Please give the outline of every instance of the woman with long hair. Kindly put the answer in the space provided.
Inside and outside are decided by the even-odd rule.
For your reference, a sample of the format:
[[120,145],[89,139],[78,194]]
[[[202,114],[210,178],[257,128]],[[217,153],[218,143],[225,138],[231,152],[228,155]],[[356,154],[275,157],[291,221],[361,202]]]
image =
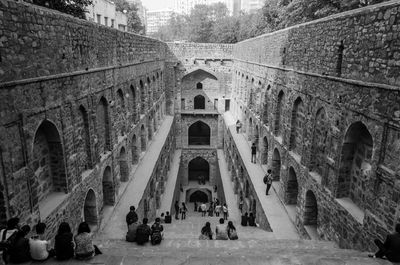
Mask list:
[[62,222],[59,226],[59,228],[56,236],[55,237],[55,251],[56,259],[59,260],[67,260],[73,257],[74,255],[74,246],[73,235],[69,224],[65,222]]
[[205,225],[201,230],[201,234],[199,238],[199,239],[204,240],[212,240],[213,234],[210,223],[208,222],[207,221]]

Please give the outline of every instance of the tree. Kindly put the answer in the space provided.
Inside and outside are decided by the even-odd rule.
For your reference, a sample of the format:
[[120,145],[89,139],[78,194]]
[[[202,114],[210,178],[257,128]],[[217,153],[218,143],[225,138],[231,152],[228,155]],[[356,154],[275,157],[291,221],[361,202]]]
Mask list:
[[31,0],[27,2],[31,2],[34,4],[50,8],[50,9],[54,9],[67,14],[80,18],[85,19],[86,7],[92,4],[92,0],[73,0],[75,1],[67,0]]
[[114,2],[116,6],[116,11],[123,12],[127,14],[128,20],[127,25],[127,29],[130,33],[131,32],[143,35],[145,34],[145,28],[139,16],[138,11],[139,9],[136,3],[129,3],[125,0],[114,0]]

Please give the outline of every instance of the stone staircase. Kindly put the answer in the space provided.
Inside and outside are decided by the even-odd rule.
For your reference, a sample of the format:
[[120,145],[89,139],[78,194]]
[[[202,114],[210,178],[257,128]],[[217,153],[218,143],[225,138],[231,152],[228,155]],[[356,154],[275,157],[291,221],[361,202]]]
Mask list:
[[199,232],[206,221],[210,222],[213,229],[218,222],[219,217],[201,217],[199,213],[190,213],[186,220],[173,220],[173,224],[164,224],[165,232],[164,239],[160,245],[153,246],[149,243],[143,247],[136,244],[124,241],[122,234],[120,239],[98,239],[97,243],[104,253],[85,263],[92,264],[116,264],[120,265],[131,264],[171,265],[176,264],[228,264],[233,265],[237,264],[262,265],[294,264],[299,265],[319,264],[342,265],[346,264],[363,265],[391,264],[381,260],[368,258],[366,253],[353,250],[339,249],[334,242],[292,239],[275,239],[274,234],[254,227],[243,227],[235,223],[240,239],[235,241],[203,240],[198,240]]

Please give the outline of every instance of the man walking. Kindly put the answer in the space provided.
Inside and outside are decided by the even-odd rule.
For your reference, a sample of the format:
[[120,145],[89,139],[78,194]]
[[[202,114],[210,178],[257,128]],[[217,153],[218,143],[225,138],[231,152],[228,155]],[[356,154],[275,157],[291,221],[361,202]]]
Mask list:
[[206,204],[203,202],[200,207],[201,208],[202,216],[202,217],[206,216],[206,212],[207,208]]
[[252,163],[256,163],[256,146],[254,142],[253,141],[251,148],[251,161]]
[[126,216],[126,222],[129,230],[129,225],[130,225],[137,222],[138,220],[138,216],[136,212],[135,213],[135,208],[134,206],[130,206],[130,210],[128,214]]
[[272,172],[270,168],[269,170],[268,168],[267,173],[264,177],[263,182],[267,185],[266,190],[266,195],[269,195],[269,191],[271,187],[272,183]]

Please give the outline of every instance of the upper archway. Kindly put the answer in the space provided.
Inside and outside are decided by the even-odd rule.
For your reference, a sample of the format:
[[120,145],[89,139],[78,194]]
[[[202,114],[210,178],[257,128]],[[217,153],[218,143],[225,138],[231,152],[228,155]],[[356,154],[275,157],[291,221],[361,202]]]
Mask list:
[[207,71],[200,68],[199,68],[189,71],[184,77],[183,75],[182,82],[191,79],[196,78],[200,76],[204,77],[202,78],[204,79],[209,78],[214,80],[218,80],[218,79],[215,74],[210,71]]

